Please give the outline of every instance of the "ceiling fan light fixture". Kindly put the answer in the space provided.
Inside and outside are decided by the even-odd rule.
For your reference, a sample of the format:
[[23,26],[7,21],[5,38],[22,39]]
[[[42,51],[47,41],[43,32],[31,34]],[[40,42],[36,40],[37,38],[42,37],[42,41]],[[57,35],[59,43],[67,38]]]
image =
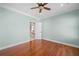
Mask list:
[[39,9],[43,9],[42,5],[41,7],[40,5]]

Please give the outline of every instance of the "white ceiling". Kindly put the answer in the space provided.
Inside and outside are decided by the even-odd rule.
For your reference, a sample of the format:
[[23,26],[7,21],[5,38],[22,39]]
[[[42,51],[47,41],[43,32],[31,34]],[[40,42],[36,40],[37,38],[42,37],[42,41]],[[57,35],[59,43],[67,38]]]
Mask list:
[[77,3],[49,3],[47,6],[52,9],[50,11],[44,10],[43,9],[42,13],[39,13],[39,9],[33,9],[33,10],[29,8],[34,7],[38,5],[34,3],[3,3],[5,4],[0,4],[1,7],[7,7],[5,8],[16,10],[23,14],[28,15],[38,20],[45,19],[45,18],[53,16],[64,13],[74,10],[79,9],[79,4]]

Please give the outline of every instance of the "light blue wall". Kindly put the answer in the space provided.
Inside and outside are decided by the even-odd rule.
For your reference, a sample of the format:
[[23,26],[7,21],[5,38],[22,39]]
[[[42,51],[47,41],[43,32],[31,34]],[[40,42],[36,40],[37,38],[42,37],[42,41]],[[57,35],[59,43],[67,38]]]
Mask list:
[[75,10],[75,11],[70,12],[59,15],[50,17],[40,22],[44,23],[43,24],[43,38],[50,39],[50,40],[54,40],[65,43],[73,44],[79,46],[79,10]]
[[[53,16],[44,20],[41,21],[43,26],[42,27],[43,29],[42,34],[43,32],[42,36],[43,35],[42,37],[47,39],[54,40],[67,43],[72,44],[79,45],[79,36],[78,38],[79,34],[79,10],[75,10],[77,11],[74,11],[67,13],[55,16]],[[26,16],[25,16],[15,12],[5,9],[0,7],[0,48],[7,47],[7,46],[15,44],[21,42],[26,41],[30,39],[29,26],[30,24],[29,23],[30,21],[34,21],[36,20],[30,17]]]
[[0,48],[7,47],[7,46],[15,44],[21,42],[26,41],[30,39],[29,28],[29,22],[35,19],[32,18],[24,15],[21,15],[21,14],[5,9],[0,7]]

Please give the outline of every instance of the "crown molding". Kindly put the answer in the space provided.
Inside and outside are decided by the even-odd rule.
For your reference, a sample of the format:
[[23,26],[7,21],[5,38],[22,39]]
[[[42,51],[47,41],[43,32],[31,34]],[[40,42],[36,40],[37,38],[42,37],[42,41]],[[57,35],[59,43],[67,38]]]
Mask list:
[[32,18],[35,20],[37,20],[37,18],[30,15],[26,13],[16,9],[11,7],[0,5],[0,7],[4,8],[11,11],[24,15]]

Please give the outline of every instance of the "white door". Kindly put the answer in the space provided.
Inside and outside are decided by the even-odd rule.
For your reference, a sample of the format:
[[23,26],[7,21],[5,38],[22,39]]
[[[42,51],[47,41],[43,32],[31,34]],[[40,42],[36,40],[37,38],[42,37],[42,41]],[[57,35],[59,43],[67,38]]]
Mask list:
[[42,39],[42,23],[40,22],[36,22],[35,25],[35,39]]
[[31,39],[35,39],[35,22],[30,22],[30,37]]

